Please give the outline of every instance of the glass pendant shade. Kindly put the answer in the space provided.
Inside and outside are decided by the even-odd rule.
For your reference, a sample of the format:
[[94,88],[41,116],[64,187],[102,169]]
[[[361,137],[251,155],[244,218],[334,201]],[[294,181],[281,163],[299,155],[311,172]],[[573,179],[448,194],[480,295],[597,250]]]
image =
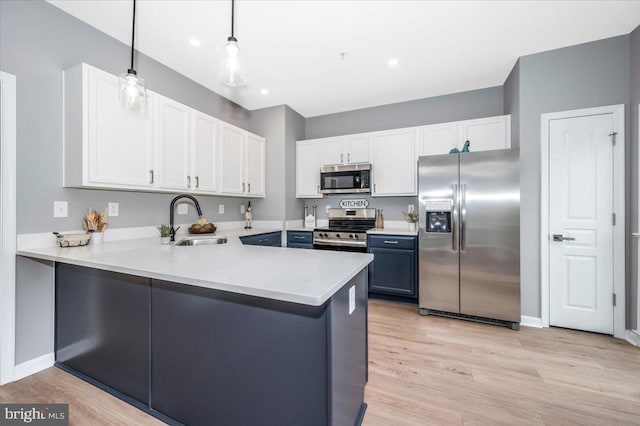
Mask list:
[[134,70],[129,69],[126,73],[119,76],[119,97],[122,107],[134,110],[144,111],[146,106],[146,88],[144,79],[138,77]]
[[246,85],[246,79],[242,71],[238,45],[237,44],[237,40],[233,37],[229,37],[221,60],[219,76],[220,81],[229,86],[234,87]]

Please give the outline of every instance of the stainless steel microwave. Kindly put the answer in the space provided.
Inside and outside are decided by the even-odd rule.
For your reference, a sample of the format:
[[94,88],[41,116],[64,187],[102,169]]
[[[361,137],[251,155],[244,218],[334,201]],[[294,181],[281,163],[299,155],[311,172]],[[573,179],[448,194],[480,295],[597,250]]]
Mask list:
[[321,193],[330,194],[363,193],[370,193],[371,189],[370,185],[371,179],[371,164],[367,163],[359,163],[359,164],[327,166],[322,167],[320,171],[320,187]]

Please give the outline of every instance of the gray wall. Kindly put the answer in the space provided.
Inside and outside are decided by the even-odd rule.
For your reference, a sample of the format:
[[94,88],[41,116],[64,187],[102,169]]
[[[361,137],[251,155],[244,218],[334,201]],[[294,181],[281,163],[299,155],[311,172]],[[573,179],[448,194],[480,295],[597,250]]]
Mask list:
[[286,182],[286,176],[284,164],[285,154],[285,106],[280,106],[251,111],[252,127],[255,132],[266,138],[265,156],[266,180],[265,184],[266,198],[252,200],[252,213],[256,219],[269,220],[284,220],[285,212],[285,194],[283,190]]
[[[640,232],[640,225],[638,221],[639,202],[638,195],[640,182],[638,158],[639,152],[639,120],[640,88],[640,25],[630,34],[630,60],[631,64],[630,79],[630,106],[631,114],[630,148],[628,152],[630,156],[631,170],[628,188],[630,194],[628,206],[631,212],[629,217],[630,227],[633,232]],[[628,312],[629,326],[634,329],[640,329],[640,318],[637,318],[639,298],[638,278],[638,264],[640,256],[639,249],[640,239],[631,240],[629,261],[630,275],[629,308]]]
[[305,119],[294,110],[287,106],[285,113],[285,142],[286,146],[285,153],[285,168],[286,172],[285,197],[286,201],[285,216],[285,220],[302,220],[304,200],[296,199],[296,141],[301,140],[305,138]]
[[511,146],[514,148],[519,148],[520,144],[519,137],[520,139],[520,71],[519,60],[518,60],[506,80],[503,87],[503,96],[504,114],[511,114]]
[[503,93],[502,86],[477,90],[374,107],[308,118],[306,122],[306,139],[325,137],[406,127],[494,116],[503,115]]
[[[130,50],[127,46],[45,2],[39,1],[4,1],[0,2],[0,69],[17,76],[17,212],[17,233],[45,232],[81,229],[82,217],[90,207],[103,210],[110,201],[120,203],[120,215],[109,219],[111,228],[168,223],[170,194],[159,194],[62,188],[62,71],[81,62],[86,62],[113,74],[120,74],[128,68]],[[250,113],[246,110],[148,57],[138,54],[136,68],[140,76],[145,78],[148,88],[218,118],[243,128],[251,129]],[[205,215],[212,221],[242,219],[239,206],[245,199],[199,196]],[[53,200],[65,200],[69,202],[69,217],[53,219]],[[194,209],[190,215],[176,217],[187,222],[196,218]],[[218,204],[225,204],[225,215],[218,215]],[[255,217],[260,220],[262,212],[257,211]]]
[[629,56],[629,36],[622,36],[523,57],[519,59],[520,82],[520,139],[521,177],[521,215],[522,276],[521,287],[523,315],[540,317],[540,173],[541,168],[540,153],[540,116],[544,113],[617,104],[626,104],[628,112],[630,71]]

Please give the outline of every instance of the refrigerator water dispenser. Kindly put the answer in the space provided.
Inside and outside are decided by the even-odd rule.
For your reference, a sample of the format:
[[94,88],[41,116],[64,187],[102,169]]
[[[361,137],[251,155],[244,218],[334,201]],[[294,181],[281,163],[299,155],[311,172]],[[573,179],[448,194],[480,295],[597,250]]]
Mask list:
[[430,211],[426,213],[426,224],[425,228],[426,232],[434,233],[451,233],[451,211]]

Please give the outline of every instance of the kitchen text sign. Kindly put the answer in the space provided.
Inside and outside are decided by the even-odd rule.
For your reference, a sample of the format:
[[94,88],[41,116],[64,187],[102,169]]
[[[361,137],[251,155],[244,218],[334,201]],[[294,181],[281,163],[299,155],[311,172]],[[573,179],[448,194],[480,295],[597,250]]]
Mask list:
[[340,201],[340,207],[344,209],[351,208],[364,208],[368,207],[369,203],[367,199],[344,199]]

